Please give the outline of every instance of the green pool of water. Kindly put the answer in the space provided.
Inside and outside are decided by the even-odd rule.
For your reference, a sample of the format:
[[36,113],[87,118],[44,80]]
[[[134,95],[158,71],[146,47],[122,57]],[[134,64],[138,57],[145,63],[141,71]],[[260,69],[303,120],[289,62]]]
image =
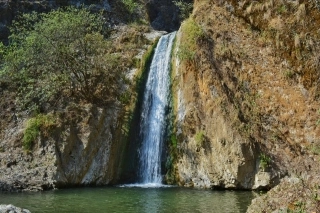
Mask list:
[[200,212],[211,213],[244,213],[254,196],[252,192],[244,191],[223,191],[201,190],[182,188],[177,187],[155,188],[104,187],[102,188],[86,188],[66,189],[33,193],[0,193],[0,204],[12,204],[20,207],[29,209],[33,213],[83,213],[87,212],[128,213],[194,213]]

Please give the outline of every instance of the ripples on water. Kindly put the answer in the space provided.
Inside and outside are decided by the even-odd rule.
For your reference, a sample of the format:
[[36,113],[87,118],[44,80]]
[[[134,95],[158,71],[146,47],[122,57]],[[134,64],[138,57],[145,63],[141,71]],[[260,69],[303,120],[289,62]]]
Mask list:
[[246,212],[247,207],[250,203],[253,196],[252,192],[242,191],[221,191],[201,190],[189,189],[176,187],[144,188],[133,186],[129,187],[84,188],[68,189],[34,193],[0,193],[0,204],[13,204],[20,207],[29,209],[33,213],[64,213],[71,212],[84,213],[88,212],[133,213],[200,213],[242,213]]

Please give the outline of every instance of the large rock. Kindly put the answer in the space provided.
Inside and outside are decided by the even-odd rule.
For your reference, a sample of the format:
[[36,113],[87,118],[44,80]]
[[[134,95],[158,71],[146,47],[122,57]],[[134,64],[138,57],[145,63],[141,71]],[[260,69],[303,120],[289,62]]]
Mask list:
[[0,213],[32,213],[29,210],[20,208],[18,207],[12,206],[14,205],[8,204],[10,205],[0,205]]

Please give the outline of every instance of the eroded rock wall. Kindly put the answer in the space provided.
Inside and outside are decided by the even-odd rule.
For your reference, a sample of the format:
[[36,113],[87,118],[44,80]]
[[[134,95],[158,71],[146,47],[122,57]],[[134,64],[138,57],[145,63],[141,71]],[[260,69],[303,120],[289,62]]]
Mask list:
[[118,170],[120,170],[121,151],[124,146],[124,140],[121,140],[121,117],[119,110],[113,110],[94,107],[90,107],[83,112],[86,116],[82,122],[76,126],[72,126],[68,127],[66,137],[61,140],[64,141],[60,144],[56,144],[57,172],[54,178],[56,182],[56,186],[59,187],[74,185],[106,185],[116,181],[118,178]]
[[58,126],[47,137],[42,133],[34,145],[31,151],[26,151],[22,149],[21,143],[25,126],[25,119],[19,119],[13,124],[6,128],[4,136],[0,143],[2,149],[0,153],[0,190],[9,191],[32,190],[41,190],[82,185],[105,185],[118,181],[122,154],[125,140],[121,130],[123,115],[119,109],[104,109],[91,105],[87,105],[70,111],[64,115],[64,120],[69,116],[78,118],[77,122],[65,123]]
[[[179,184],[185,186],[191,186],[203,188],[236,188],[251,189],[254,184],[254,178],[259,169],[258,152],[258,147],[252,142],[241,137],[230,125],[223,115],[219,106],[220,100],[218,92],[215,88],[213,70],[206,68],[195,69],[183,63],[181,64],[177,61],[175,70],[174,83],[175,84],[174,91],[176,96],[177,108],[177,117],[176,124],[177,128],[178,146],[177,174]],[[179,47],[181,32],[177,37],[177,51]]]

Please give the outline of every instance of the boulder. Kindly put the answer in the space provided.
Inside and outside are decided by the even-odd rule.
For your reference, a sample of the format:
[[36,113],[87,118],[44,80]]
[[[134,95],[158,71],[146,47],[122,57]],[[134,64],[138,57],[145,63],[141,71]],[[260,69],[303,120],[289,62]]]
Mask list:
[[10,204],[8,205],[0,205],[0,213],[32,213],[29,210],[20,208],[12,205]]

